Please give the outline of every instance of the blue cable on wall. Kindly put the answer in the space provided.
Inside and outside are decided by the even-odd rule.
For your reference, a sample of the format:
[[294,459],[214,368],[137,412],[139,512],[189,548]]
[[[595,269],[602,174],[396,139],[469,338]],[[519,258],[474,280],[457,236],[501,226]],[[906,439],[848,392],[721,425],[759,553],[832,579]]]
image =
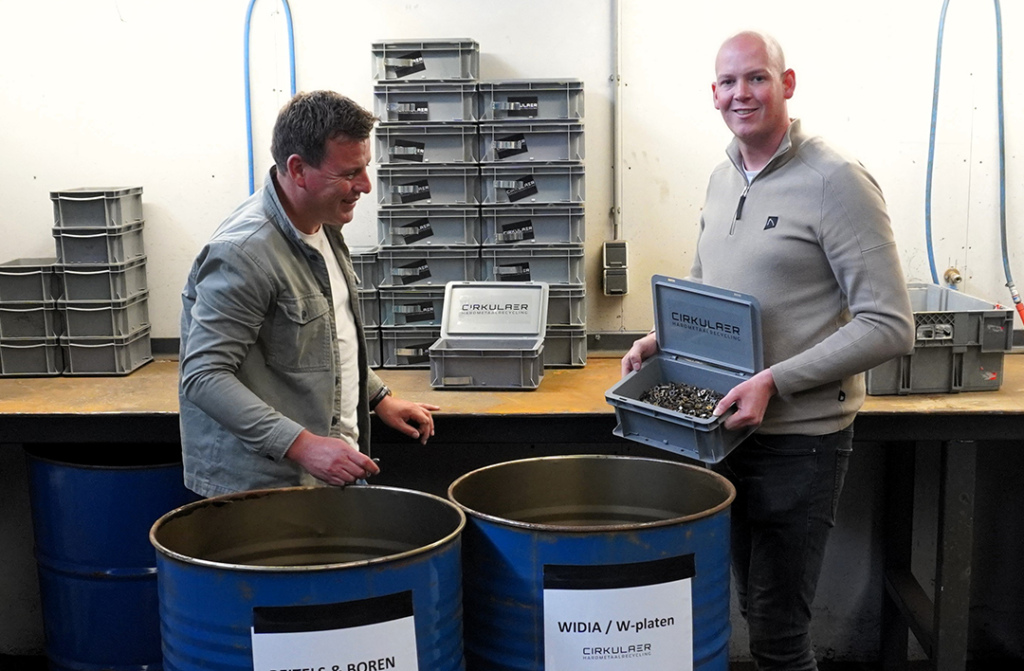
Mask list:
[[[246,13],[244,43],[244,88],[246,121],[247,139],[248,177],[249,195],[253,194],[255,189],[252,126],[250,74],[250,33],[252,12],[257,0],[250,0]],[[288,37],[290,70],[290,92],[293,97],[296,93],[295,58],[293,24],[288,0],[282,0],[286,21]]]

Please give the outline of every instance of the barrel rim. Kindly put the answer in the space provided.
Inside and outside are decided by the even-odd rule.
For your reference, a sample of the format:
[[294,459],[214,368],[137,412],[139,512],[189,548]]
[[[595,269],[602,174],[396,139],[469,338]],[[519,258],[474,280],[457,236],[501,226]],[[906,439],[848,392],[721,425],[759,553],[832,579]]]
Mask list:
[[451,533],[431,543],[403,552],[367,559],[349,562],[295,566],[291,565],[261,565],[233,564],[191,557],[167,548],[155,538],[159,528],[175,518],[190,514],[196,509],[236,499],[260,498],[281,492],[344,488],[316,486],[304,486],[250,490],[217,496],[190,503],[168,512],[155,521],[149,532],[149,540],[158,553],[168,558],[188,564],[221,570],[258,573],[282,573],[316,572],[365,567],[397,561],[435,550],[458,539],[466,524],[466,517],[461,508],[446,499],[426,492],[394,487],[375,485],[350,485],[361,490],[380,490],[421,496],[451,506],[458,515],[459,523]]
[[[547,531],[565,534],[587,534],[608,532],[631,531],[676,525],[712,516],[728,508],[735,501],[736,493],[734,485],[725,477],[707,468],[661,459],[620,455],[590,454],[592,455],[561,455],[512,460],[489,465],[471,471],[461,476],[451,483],[448,489],[448,500],[464,511],[466,515],[500,525],[537,531]],[[727,495],[724,501],[713,507],[690,515],[684,515],[661,520],[623,524],[581,526],[526,522],[506,518],[481,512],[464,505],[455,499],[453,492],[460,482],[478,473],[521,463],[576,459],[599,460],[620,460],[654,462],[706,474],[723,486]]]

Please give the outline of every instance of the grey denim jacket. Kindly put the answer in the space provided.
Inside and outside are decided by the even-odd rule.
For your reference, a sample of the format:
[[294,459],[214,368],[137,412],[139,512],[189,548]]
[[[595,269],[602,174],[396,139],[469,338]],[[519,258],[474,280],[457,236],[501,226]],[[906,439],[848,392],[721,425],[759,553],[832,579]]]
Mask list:
[[[272,168],[261,189],[244,202],[223,222],[195,259],[182,294],[179,395],[181,435],[186,487],[206,497],[239,491],[300,485],[307,476],[301,466],[283,456],[304,427],[316,435],[340,437],[337,428],[341,404],[336,326],[327,267],[321,255],[298,238],[275,191]],[[349,252],[338,229],[324,227],[347,281],[358,334],[359,382],[358,422],[360,450],[369,452],[370,429],[368,401],[384,384],[368,366],[354,275]]]

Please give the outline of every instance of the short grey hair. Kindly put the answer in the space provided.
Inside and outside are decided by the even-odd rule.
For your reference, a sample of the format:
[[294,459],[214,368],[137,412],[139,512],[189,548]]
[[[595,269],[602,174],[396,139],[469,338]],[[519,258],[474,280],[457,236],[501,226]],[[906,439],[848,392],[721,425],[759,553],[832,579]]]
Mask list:
[[280,111],[273,130],[271,153],[279,171],[286,171],[287,158],[296,153],[305,163],[318,168],[325,158],[327,142],[342,136],[350,140],[361,141],[369,137],[377,118],[372,114],[347,97],[332,91],[321,90],[307,93],[303,92],[293,97]]

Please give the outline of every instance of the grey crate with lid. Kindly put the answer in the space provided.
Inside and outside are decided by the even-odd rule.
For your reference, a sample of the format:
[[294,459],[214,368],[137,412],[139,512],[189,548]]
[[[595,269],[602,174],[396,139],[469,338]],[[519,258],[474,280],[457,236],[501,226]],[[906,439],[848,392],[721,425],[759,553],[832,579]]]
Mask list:
[[375,131],[376,160],[378,164],[391,165],[469,164],[480,161],[477,126],[473,124],[424,124],[388,123],[378,125]]
[[869,395],[900,395],[924,393],[956,393],[962,391],[991,391],[999,389],[1003,380],[1003,356],[1012,349],[1014,314],[1012,309],[941,286],[924,283],[909,283],[908,288],[915,324],[915,346],[911,354],[895,358],[868,370],[865,375],[866,390]]
[[584,116],[583,82],[575,79],[528,79],[516,80],[482,81],[477,84],[480,95],[480,121],[573,120],[581,120]]
[[472,123],[477,121],[477,96],[475,83],[432,83],[412,84],[408,83],[394,84],[390,83],[374,85],[374,113],[385,123],[402,122],[419,124],[429,122],[460,123]]
[[376,288],[380,283],[382,275],[378,255],[378,246],[352,247],[349,252],[358,287],[364,289]]
[[377,219],[379,240],[383,246],[478,246],[480,242],[481,221],[479,209],[475,207],[425,207],[421,208],[395,207],[378,208]]
[[361,321],[364,327],[375,327],[380,325],[380,301],[378,289],[373,288],[357,290]]
[[50,192],[50,198],[53,202],[54,226],[60,228],[75,228],[79,227],[96,228],[116,228],[143,221],[142,187],[83,187],[73,189]]
[[0,377],[37,377],[62,375],[64,368],[64,351],[57,336],[42,338],[20,338],[8,339],[0,338]]
[[432,387],[442,389],[536,389],[543,377],[545,344],[544,334],[548,301],[548,288],[545,283],[453,282],[446,286],[441,336],[429,349]]
[[479,46],[476,41],[466,38],[430,39],[421,40],[411,39],[375,41],[372,45],[374,79],[378,81],[413,81],[417,80],[450,81],[474,81],[479,75]]
[[544,367],[549,368],[568,368],[583,367],[587,361],[587,333],[585,327],[577,326],[555,326],[546,328],[545,337]]
[[382,364],[382,348],[380,328],[367,328],[364,332],[364,339],[366,343],[368,366],[372,368],[380,368]]
[[442,319],[445,295],[445,285],[437,286],[416,286],[404,288],[384,288],[380,290],[381,310],[381,325],[389,327],[439,327]]
[[52,338],[60,335],[62,330],[61,316],[54,301],[35,303],[0,303],[0,338],[8,339],[13,338]]
[[391,328],[382,326],[381,330],[382,346],[382,368],[429,368],[430,364],[429,353],[429,348],[441,335],[440,327]]
[[537,122],[529,123],[507,121],[480,124],[478,140],[480,161],[484,163],[514,163],[518,162],[539,163],[579,163],[585,159],[585,148],[583,124],[578,122]]
[[116,264],[128,262],[145,255],[143,236],[144,223],[138,222],[129,225],[105,228],[54,228],[53,233],[56,243],[57,264]]
[[55,266],[63,291],[63,299],[71,302],[88,301],[113,301],[130,299],[148,290],[146,263],[146,256],[125,263],[109,264],[76,264]]
[[549,292],[547,320],[547,326],[585,326],[587,318],[586,288],[584,284],[568,285],[559,285],[549,285]]
[[539,204],[582,204],[585,200],[585,168],[580,165],[521,164],[495,165],[485,164],[480,167],[480,201],[483,205],[512,204],[531,206]]
[[582,246],[574,245],[536,245],[532,246],[515,246],[481,247],[482,274],[483,280],[509,282],[536,281],[546,282],[551,285],[578,285],[584,282],[584,251]]
[[666,383],[684,383],[724,394],[763,368],[762,340],[759,303],[752,296],[678,279],[655,275],[652,279],[656,330],[659,352],[643,362],[641,369],[629,373],[606,392],[606,401],[615,408],[617,423],[615,435],[708,463],[718,462],[752,433],[754,429],[726,430],[723,423],[732,410],[721,416],[704,419],[641,402],[640,396],[655,385]]
[[424,207],[433,205],[452,206],[477,205],[480,201],[480,177],[479,168],[475,165],[470,166],[438,166],[422,167],[400,166],[380,166],[377,171],[379,205]]
[[18,258],[0,264],[0,303],[38,303],[55,300],[61,293],[59,281],[56,275],[56,257],[45,257],[41,258]]
[[65,349],[65,375],[74,376],[114,376],[127,375],[153,359],[150,336],[150,330],[148,326],[130,335],[123,337],[74,337],[62,336],[59,340]]
[[539,205],[535,206],[505,205],[493,205],[481,207],[481,241],[483,245],[577,244],[583,244],[585,240],[585,222],[584,207],[580,205]]
[[85,337],[127,337],[150,325],[149,314],[148,291],[129,299],[99,302],[72,302],[61,300],[58,304],[64,319],[64,335],[72,338]]
[[472,281],[480,279],[480,248],[458,247],[409,248],[405,246],[395,248],[381,248],[378,254],[381,262],[383,278],[381,288],[431,285],[442,286],[451,281]]

